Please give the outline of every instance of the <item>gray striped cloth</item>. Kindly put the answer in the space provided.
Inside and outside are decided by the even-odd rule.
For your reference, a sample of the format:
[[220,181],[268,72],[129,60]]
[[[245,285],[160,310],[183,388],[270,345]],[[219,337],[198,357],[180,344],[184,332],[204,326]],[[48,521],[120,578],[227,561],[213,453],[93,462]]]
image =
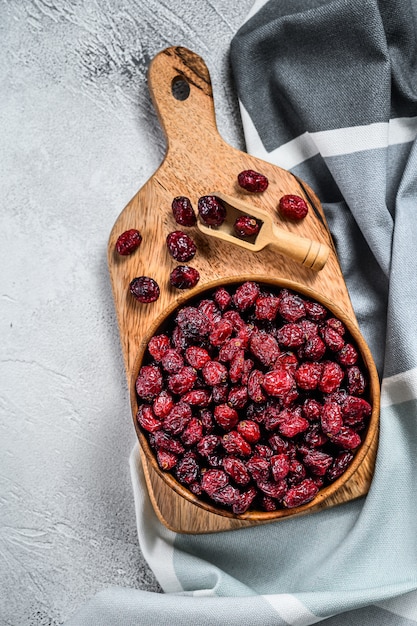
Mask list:
[[231,59],[241,110],[248,152],[290,170],[308,182],[322,201],[362,332],[369,343],[382,378],[380,441],[374,478],[368,495],[362,499],[309,516],[286,520],[260,527],[212,535],[176,535],[160,525],[147,498],[137,448],[132,452],[131,463],[140,546],[165,593],[157,594],[125,589],[111,589],[97,595],[68,624],[75,626],[149,625],[304,626],[322,621],[329,626],[410,626],[417,623],[417,158],[415,140],[417,129],[417,1],[358,0],[257,0],[247,20],[231,42]]

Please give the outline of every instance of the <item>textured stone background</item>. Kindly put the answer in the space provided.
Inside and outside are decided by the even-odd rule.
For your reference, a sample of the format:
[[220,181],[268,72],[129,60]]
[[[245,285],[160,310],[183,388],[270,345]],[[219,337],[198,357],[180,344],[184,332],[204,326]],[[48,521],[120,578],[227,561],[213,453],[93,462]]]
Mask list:
[[228,63],[229,42],[251,8],[252,0],[187,0],[179,3],[164,0],[5,0],[0,3],[0,111],[1,257],[0,460],[0,621],[1,625],[58,625],[95,592],[112,584],[158,591],[158,586],[138,548],[128,461],[134,438],[106,260],[107,237],[118,214],[157,167],[164,155],[164,141],[145,86],[148,61],[160,50],[170,45],[185,45],[204,57],[212,75],[219,130],[228,142],[242,149],[241,126]]

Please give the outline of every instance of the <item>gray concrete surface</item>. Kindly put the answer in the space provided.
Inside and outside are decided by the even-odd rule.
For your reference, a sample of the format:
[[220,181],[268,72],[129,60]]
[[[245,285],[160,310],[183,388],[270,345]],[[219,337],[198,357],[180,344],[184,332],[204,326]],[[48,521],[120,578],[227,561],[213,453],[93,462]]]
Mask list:
[[1,188],[0,265],[1,340],[0,377],[0,619],[1,625],[59,625],[95,592],[113,584],[156,591],[160,588],[139,551],[137,539],[128,461],[135,438],[131,422],[128,396],[106,262],[107,237],[118,214],[163,159],[165,144],[146,87],[146,68],[151,57],[169,45],[185,45],[203,56],[212,74],[219,130],[230,144],[243,148],[240,120],[228,63],[229,42],[251,8],[252,0],[187,0],[181,3],[164,0],[4,0],[0,4],[0,184]]

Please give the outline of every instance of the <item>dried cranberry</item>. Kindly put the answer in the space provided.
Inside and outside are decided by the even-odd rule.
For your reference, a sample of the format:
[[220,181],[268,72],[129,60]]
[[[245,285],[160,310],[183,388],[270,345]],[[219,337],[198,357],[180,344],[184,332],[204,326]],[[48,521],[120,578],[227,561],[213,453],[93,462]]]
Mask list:
[[319,382],[318,387],[322,392],[327,393],[331,393],[339,388],[344,376],[344,373],[341,367],[336,362],[328,361],[323,364],[323,367],[321,377]]
[[149,401],[151,400],[161,392],[163,388],[163,378],[160,369],[154,365],[144,365],[140,370],[136,382],[136,391],[139,397]]
[[179,224],[183,226],[194,226],[196,223],[196,216],[190,200],[190,199],[184,196],[178,196],[173,199],[172,204],[172,210],[174,217],[175,221]]
[[198,346],[191,346],[186,349],[185,353],[185,357],[187,361],[190,365],[196,369],[200,369],[210,360],[210,356],[206,349]]
[[232,510],[235,515],[241,515],[247,511],[255,498],[257,494],[255,487],[251,486],[247,490],[242,492],[236,497],[232,506]]
[[191,446],[195,445],[202,439],[203,435],[203,429],[202,422],[198,418],[194,417],[188,422],[186,427],[182,433],[181,438],[182,443],[187,446]]
[[174,468],[178,461],[178,457],[175,453],[162,449],[158,449],[156,455],[158,464],[162,471],[168,471]]
[[166,433],[161,430],[153,433],[153,445],[157,450],[162,449],[173,453],[178,455],[184,453],[184,448],[182,444],[178,440]]
[[340,407],[337,403],[333,402],[326,402],[324,405],[321,416],[321,427],[324,433],[328,435],[335,434],[339,431],[343,424],[342,412]]
[[217,424],[224,430],[230,430],[236,426],[239,420],[239,417],[237,411],[226,404],[218,404],[214,409],[214,418]]
[[170,347],[170,341],[167,335],[163,334],[159,334],[161,335],[156,335],[151,338],[148,343],[148,348],[149,352],[155,361],[159,362],[162,358],[165,353]]
[[361,439],[359,435],[348,426],[344,426],[335,434],[330,436],[332,442],[338,446],[347,450],[351,450],[356,448],[361,444]]
[[344,366],[350,366],[355,365],[358,359],[358,353],[354,346],[350,343],[345,343],[345,344],[336,355],[336,358],[339,363]]
[[230,307],[232,300],[230,293],[224,288],[220,287],[215,291],[214,295],[214,299],[218,307],[223,311]]
[[226,217],[226,208],[220,199],[212,195],[207,195],[199,198],[198,203],[198,211],[202,221],[209,226],[220,226],[224,221]]
[[195,455],[189,452],[187,452],[178,462],[175,469],[175,474],[178,480],[183,483],[187,485],[191,484],[195,482],[199,476],[199,466],[196,459]]
[[260,296],[256,299],[255,306],[255,315],[256,319],[261,320],[266,320],[273,321],[276,317],[279,305],[279,298],[272,296]]
[[259,294],[259,287],[255,282],[247,281],[241,285],[237,288],[233,297],[233,301],[235,305],[239,311],[246,311],[250,307],[254,305]]
[[233,329],[233,325],[228,319],[222,319],[215,324],[211,333],[210,332],[209,341],[211,345],[219,347],[232,335]]
[[287,492],[283,500],[283,504],[288,508],[292,508],[300,506],[309,502],[314,498],[317,493],[318,493],[319,489],[312,479],[307,478],[298,484],[290,488]]
[[203,473],[201,484],[202,488],[208,495],[212,496],[220,489],[226,486],[229,482],[228,476],[224,470],[210,469]]
[[237,425],[237,430],[244,438],[244,439],[250,443],[256,443],[260,440],[261,436],[259,425],[255,421],[246,419],[247,420],[241,420]]
[[184,365],[184,360],[181,354],[178,350],[173,348],[169,348],[164,354],[161,360],[162,367],[166,372],[170,373],[174,373],[179,371]]
[[247,485],[250,481],[250,476],[246,467],[243,461],[238,458],[230,456],[226,456],[223,461],[223,467],[226,472],[237,484],[242,485]]
[[212,396],[209,390],[205,389],[193,389],[181,395],[181,400],[193,406],[206,407],[210,404],[211,398]]
[[199,311],[205,315],[212,325],[217,324],[222,318],[221,312],[214,301],[210,299],[204,299],[199,302],[197,307]]
[[307,339],[304,345],[301,349],[299,354],[301,358],[310,360],[315,361],[319,361],[325,354],[326,350],[326,346],[323,340],[317,335],[315,335]]
[[339,477],[345,472],[353,459],[353,453],[349,451],[344,451],[339,453],[334,460],[332,465],[327,472],[327,479],[331,482],[335,481]]
[[174,402],[171,394],[167,390],[162,390],[154,399],[152,407],[155,415],[161,419],[167,416],[174,406]]
[[285,480],[274,481],[276,480],[258,480],[257,483],[257,487],[266,495],[275,499],[281,500],[287,492],[288,486]]
[[137,412],[136,417],[138,423],[142,428],[148,432],[154,432],[162,428],[162,424],[160,420],[156,419],[154,412],[152,410],[151,406],[147,405],[140,405]]
[[186,306],[179,311],[175,320],[178,326],[181,330],[186,338],[193,340],[199,340],[201,337],[209,334],[212,326],[210,322],[204,314],[196,308],[191,306]]
[[250,340],[250,350],[252,354],[256,358],[265,366],[271,366],[277,359],[280,353],[280,351],[277,340],[272,335],[262,332],[257,333],[253,333]]
[[248,400],[248,394],[246,384],[241,386],[236,386],[231,388],[228,394],[227,398],[227,402],[231,407],[236,409],[240,409],[244,408]]
[[138,301],[142,303],[150,303],[156,301],[159,297],[160,293],[160,289],[158,284],[155,280],[150,277],[145,276],[141,276],[133,279],[130,283],[129,288],[130,292],[134,298]]
[[309,422],[296,411],[291,411],[286,415],[286,419],[281,421],[278,426],[280,434],[288,438],[292,438],[303,432],[307,430],[309,426]]
[[301,297],[295,294],[291,293],[286,290],[282,290],[281,295],[279,299],[278,311],[281,316],[288,322],[295,322],[304,317],[306,313],[305,306],[304,302]]
[[266,176],[260,173],[250,169],[242,171],[238,174],[238,182],[239,186],[248,191],[255,193],[259,193],[263,192],[267,189],[269,182]]
[[305,308],[307,316],[312,320],[318,321],[325,319],[327,315],[327,311],[325,307],[318,302],[312,301],[306,299],[304,303]]
[[180,402],[175,404],[169,414],[164,418],[163,423],[164,431],[172,435],[178,435],[183,432],[185,428],[188,424],[191,419],[192,415],[191,409],[189,405],[184,402]]
[[289,219],[294,220],[299,220],[304,219],[308,212],[308,206],[303,198],[299,196],[290,194],[281,197],[279,203],[279,210],[282,216]]
[[215,452],[221,442],[221,438],[217,435],[212,434],[208,434],[203,437],[197,444],[197,449],[200,455],[207,457]]
[[244,238],[253,236],[258,234],[260,229],[260,225],[258,221],[254,218],[246,215],[242,215],[235,220],[234,225],[234,230],[236,234],[240,237]]
[[286,348],[292,348],[301,346],[304,342],[304,337],[301,327],[294,323],[289,323],[284,325],[277,331],[277,338],[278,344]]
[[259,455],[254,455],[246,462],[246,466],[253,479],[257,482],[260,481],[265,481],[269,479],[270,475],[270,462],[265,458]]
[[333,457],[330,455],[315,449],[314,450],[310,450],[304,455],[303,460],[305,465],[311,473],[317,476],[324,476],[332,464],[333,462]]
[[193,387],[197,377],[195,370],[189,366],[183,366],[177,373],[171,374],[168,378],[168,388],[172,393],[180,395],[185,393]]
[[321,418],[322,405],[316,400],[312,398],[307,398],[304,403],[302,408],[303,414],[309,421],[317,421]]
[[190,289],[194,287],[198,282],[200,278],[200,274],[195,268],[185,265],[180,265],[173,269],[170,274],[169,281],[172,287],[179,289]]
[[340,351],[344,347],[345,342],[342,335],[330,326],[326,325],[321,331],[322,337],[324,341],[328,348],[334,352]]
[[366,380],[364,375],[360,369],[356,366],[348,367],[346,371],[347,379],[348,393],[355,395],[362,395],[366,388]]
[[282,454],[273,455],[270,459],[272,475],[275,481],[279,481],[287,477],[290,470],[290,459],[287,453],[280,453]]
[[115,245],[116,250],[120,255],[124,256],[131,255],[140,245],[142,241],[142,237],[139,231],[135,229],[129,229],[121,234],[118,238]]
[[209,361],[202,367],[202,374],[204,379],[207,384],[211,386],[218,385],[223,382],[227,380],[228,373],[227,369],[225,365],[217,361]]
[[249,375],[247,387],[249,396],[254,402],[259,403],[264,402],[266,399],[262,386],[264,377],[263,373],[259,370],[253,369]]
[[223,436],[222,440],[222,444],[227,453],[232,454],[236,454],[242,456],[250,456],[252,451],[251,447],[247,441],[243,438],[241,434],[236,431],[230,431]]
[[166,242],[169,252],[174,259],[180,262],[186,262],[190,260],[195,256],[196,250],[196,246],[192,239],[185,233],[181,231],[174,231],[169,233],[166,239]]
[[275,369],[268,372],[264,375],[262,383],[263,388],[269,396],[282,397],[292,389],[295,384],[294,377],[284,367],[279,369]]

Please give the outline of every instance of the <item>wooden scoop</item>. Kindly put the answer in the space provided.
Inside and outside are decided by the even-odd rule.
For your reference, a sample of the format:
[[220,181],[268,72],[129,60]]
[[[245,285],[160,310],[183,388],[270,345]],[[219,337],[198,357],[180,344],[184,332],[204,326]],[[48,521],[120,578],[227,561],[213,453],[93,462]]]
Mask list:
[[[273,247],[278,252],[287,256],[306,267],[318,271],[323,268],[329,256],[330,248],[324,243],[312,240],[308,238],[299,236],[276,226],[272,220],[271,215],[244,202],[220,192],[214,192],[209,194],[215,196],[221,200],[225,206],[227,211],[226,218],[222,225],[217,227],[208,226],[199,219],[197,225],[200,231],[210,236],[226,241],[255,252],[259,251],[269,245]],[[244,239],[238,236],[234,229],[235,221],[241,214],[255,218],[261,226],[257,235]]]

